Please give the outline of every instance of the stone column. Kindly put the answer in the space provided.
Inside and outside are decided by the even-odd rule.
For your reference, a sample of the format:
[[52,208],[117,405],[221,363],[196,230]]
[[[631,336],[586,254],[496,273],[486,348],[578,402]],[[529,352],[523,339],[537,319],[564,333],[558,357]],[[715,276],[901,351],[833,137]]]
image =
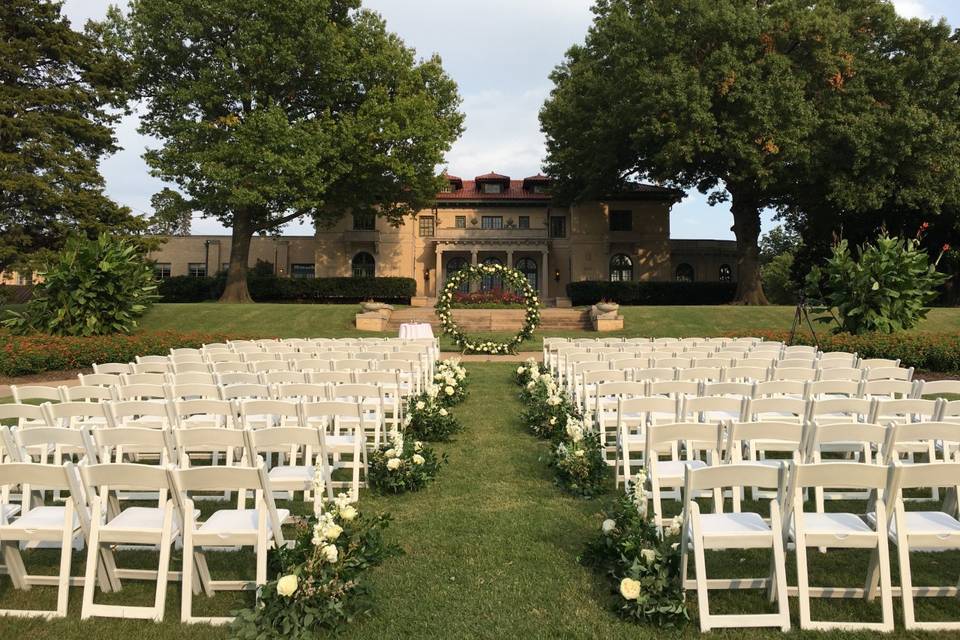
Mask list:
[[435,246],[436,256],[436,269],[434,278],[435,280],[435,294],[438,298],[442,290],[443,270],[443,264],[442,260],[443,250],[443,245],[437,242]]
[[540,296],[543,302],[545,303],[548,297],[550,274],[548,266],[548,251],[543,249],[542,253],[541,268],[542,273],[541,280],[541,289]]
[[[478,249],[475,247],[471,249],[471,266],[478,266]],[[469,283],[469,292],[475,292],[479,290],[479,282],[471,281]]]

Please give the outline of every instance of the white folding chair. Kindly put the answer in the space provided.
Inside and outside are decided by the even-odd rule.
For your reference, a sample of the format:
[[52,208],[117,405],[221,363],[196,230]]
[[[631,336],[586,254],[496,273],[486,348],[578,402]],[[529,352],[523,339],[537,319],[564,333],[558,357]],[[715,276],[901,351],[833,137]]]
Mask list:
[[[181,621],[187,623],[228,624],[234,619],[227,617],[199,617],[193,615],[192,600],[196,588],[193,575],[199,576],[199,583],[208,596],[222,590],[254,590],[267,582],[267,553],[271,545],[278,547],[284,545],[281,523],[289,516],[289,511],[276,508],[272,489],[262,462],[255,467],[202,467],[170,470],[175,490],[174,494],[183,529],[183,559],[181,613]],[[206,549],[226,546],[252,546],[256,556],[256,576],[254,581],[244,580],[239,581],[213,580],[206,561]],[[219,509],[201,523],[197,517],[191,492],[212,492],[237,490],[243,503],[240,509]],[[246,509],[246,491],[254,491],[256,505],[254,509]]]
[[[775,467],[748,463],[686,470],[682,542],[681,573],[685,588],[696,588],[701,633],[717,628],[740,628],[779,627],[781,631],[789,631],[790,620],[782,526],[779,498],[784,488],[784,471],[782,466]],[[771,572],[767,578],[707,579],[705,550],[769,549],[772,553]],[[694,497],[704,492],[721,493],[728,487],[734,495],[739,495],[745,486],[758,486],[773,490],[776,497],[769,502],[769,524],[759,512],[742,512],[724,513],[722,502],[715,504],[713,513],[702,513]],[[713,589],[754,589],[767,588],[771,602],[776,602],[777,613],[715,615],[709,611],[709,591]],[[694,555],[695,581],[686,580],[690,552]]]
[[309,500],[315,474],[319,472],[324,479],[328,499],[333,500],[332,484],[326,481],[331,476],[325,465],[326,456],[322,449],[322,444],[319,429],[296,426],[281,426],[268,429],[250,430],[245,431],[249,460],[256,460],[260,454],[269,454],[281,451],[286,455],[286,463],[274,465],[267,474],[274,491],[286,492],[288,499],[293,499],[294,492],[304,492],[304,500]]
[[[663,509],[662,502],[664,490],[672,489],[679,490],[684,486],[686,468],[696,469],[718,464],[720,460],[722,429],[719,423],[678,423],[672,424],[648,426],[645,453],[648,480],[651,487],[650,497],[653,503],[654,523],[657,527],[663,527]],[[713,496],[718,502],[721,498],[718,488]],[[705,456],[697,458],[697,452],[705,452]],[[661,460],[660,455],[668,455],[668,460]],[[681,446],[685,451],[685,456],[680,452]]]
[[[301,402],[299,406],[301,413],[300,423],[304,427],[312,426],[318,429],[321,436],[321,449],[329,475],[327,484],[331,487],[349,487],[352,502],[358,500],[361,481],[361,470],[366,480],[367,467],[366,448],[362,421],[362,410],[359,402],[329,401]],[[351,470],[351,478],[348,482],[332,478],[332,474],[341,467]],[[352,457],[348,462],[343,459],[344,454]]]
[[[805,512],[803,498],[805,490],[812,489],[822,492],[827,488],[856,490],[881,493],[887,484],[888,468],[884,466],[861,464],[854,469],[850,463],[799,464],[792,467],[784,519],[789,537],[795,544],[801,629],[818,630],[868,630],[888,632],[894,629],[890,566],[887,535],[888,527],[884,498],[878,495],[873,504],[875,514],[872,525],[864,516],[847,512]],[[863,588],[827,587],[810,587],[807,553],[808,547],[858,549],[872,550],[871,565]],[[812,620],[809,601],[814,597],[847,598],[863,598],[871,601],[875,596],[874,575],[879,569],[879,585],[882,614],[882,622]]]
[[[615,480],[616,486],[633,477],[633,467],[645,467],[646,427],[651,424],[664,423],[668,424],[676,422],[677,418],[679,399],[661,396],[655,397],[627,397],[621,396],[617,398],[616,413],[616,451]],[[608,436],[604,435],[604,443]]]

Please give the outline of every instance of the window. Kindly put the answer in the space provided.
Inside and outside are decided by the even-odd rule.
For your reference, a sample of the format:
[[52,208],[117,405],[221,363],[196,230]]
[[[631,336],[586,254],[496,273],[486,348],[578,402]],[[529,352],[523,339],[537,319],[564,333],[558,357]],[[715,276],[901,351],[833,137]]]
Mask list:
[[[447,262],[446,267],[446,280],[459,271],[467,267],[468,263],[466,259],[462,257],[454,257]],[[458,291],[465,293],[469,293],[470,289],[470,281],[466,280],[459,285]]]
[[291,269],[290,273],[292,278],[315,278],[315,266],[312,262],[308,264],[304,263],[302,264],[291,264]]
[[487,194],[498,194],[502,192],[502,185],[499,183],[482,183],[482,193]]
[[352,262],[352,272],[354,278],[371,278],[375,276],[375,262],[374,258],[370,253],[364,252],[360,252],[353,257]]
[[721,264],[719,271],[719,280],[722,282],[732,282],[732,268],[727,264]]
[[[481,291],[501,290],[503,286],[502,278],[498,276],[488,275],[483,275],[481,283]],[[491,256],[483,260],[483,264],[488,265],[502,265],[503,263],[499,258]]]
[[455,217],[455,228],[462,229],[466,228],[466,216],[461,216],[459,215]]
[[550,218],[550,238],[566,238],[566,218],[564,217],[555,216]]
[[609,225],[610,231],[632,231],[632,211],[626,210],[627,211],[621,210],[619,211],[610,211],[609,220]]
[[533,185],[532,192],[538,194],[544,194],[549,193],[549,186],[541,184]]
[[693,267],[687,263],[681,263],[676,270],[676,281],[681,282],[693,282],[695,279],[695,272]]
[[503,216],[482,216],[481,221],[481,229],[503,229]]
[[516,263],[516,269],[523,273],[529,283],[534,290],[538,290],[538,269],[536,261],[528,257],[520,258]]
[[633,263],[629,256],[622,254],[616,254],[610,260],[610,282],[625,282],[633,280]]
[[372,213],[355,213],[353,216],[353,229],[361,231],[373,231],[376,227],[376,216]]
[[205,263],[188,263],[188,275],[192,277],[207,277],[207,267]]
[[155,263],[154,268],[154,272],[155,278],[160,279],[165,279],[171,277],[171,263]]
[[518,229],[530,229],[530,216],[518,216]]
[[419,219],[419,237],[433,237],[435,233],[435,218],[432,216],[421,216]]

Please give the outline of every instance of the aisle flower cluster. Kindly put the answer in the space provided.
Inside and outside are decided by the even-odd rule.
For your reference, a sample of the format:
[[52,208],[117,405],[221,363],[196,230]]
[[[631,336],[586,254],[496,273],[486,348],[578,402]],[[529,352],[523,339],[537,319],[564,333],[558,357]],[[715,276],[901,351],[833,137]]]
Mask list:
[[466,370],[457,359],[438,361],[432,383],[439,387],[438,395],[439,403],[448,408],[461,403],[466,400],[468,393],[468,382]]
[[529,360],[516,369],[515,381],[521,386],[521,395],[524,405],[522,419],[525,425],[535,436],[551,441],[547,462],[554,470],[557,484],[570,493],[585,497],[592,497],[604,491],[610,474],[606,464],[600,435],[593,427],[592,415],[580,416],[566,393],[551,374],[545,371],[533,360]]
[[394,429],[390,434],[388,443],[370,454],[368,460],[368,483],[372,490],[382,494],[398,494],[410,491],[419,491],[437,477],[441,468],[447,461],[447,455],[440,456],[428,445],[418,440],[409,440],[398,430]]
[[597,536],[588,543],[580,559],[584,565],[591,567],[609,579],[618,614],[625,619],[666,627],[684,625],[689,619],[680,572],[681,555],[680,546],[683,523],[682,517],[678,516],[668,523],[661,532],[648,517],[647,504],[646,475],[641,471],[634,480],[629,493],[620,497],[606,510]]
[[383,532],[391,520],[388,514],[368,516],[352,504],[346,494],[341,494],[330,503],[324,504],[325,486],[321,475],[316,473],[313,486],[314,514],[297,523],[294,544],[271,550],[269,561],[271,573],[278,576],[258,589],[258,603],[251,608],[237,612],[232,631],[234,636],[243,640],[291,638],[297,640],[317,637],[322,630],[335,630],[370,609],[370,591],[362,577],[366,570],[401,552],[399,547],[384,542]]
[[403,427],[405,434],[418,440],[434,442],[447,441],[455,434],[462,430],[462,425],[445,405],[442,396],[449,396],[441,386],[430,384],[421,394],[414,396],[408,401],[403,422]]

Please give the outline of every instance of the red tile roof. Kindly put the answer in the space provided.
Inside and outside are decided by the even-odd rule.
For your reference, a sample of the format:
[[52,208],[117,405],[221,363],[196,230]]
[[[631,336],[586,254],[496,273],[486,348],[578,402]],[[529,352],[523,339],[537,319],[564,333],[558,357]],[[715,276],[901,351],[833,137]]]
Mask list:
[[[446,174],[447,179],[451,182],[452,191],[445,191],[437,194],[436,201],[521,201],[548,202],[552,200],[551,193],[535,192],[532,187],[550,183],[552,179],[542,174],[528,177],[523,180],[512,180],[507,176],[493,172],[476,177],[474,180],[463,180],[456,176]],[[630,199],[635,194],[644,194],[660,199],[680,199],[682,192],[654,185],[638,183],[628,183],[619,193],[611,195],[610,199]],[[479,184],[497,182],[504,184],[504,189],[499,193],[485,193],[479,188]]]
[[[454,191],[438,193],[436,197],[438,201],[501,200],[506,201],[527,200],[543,202],[549,202],[553,197],[548,193],[537,193],[523,188],[523,180],[508,180],[503,183],[508,186],[499,193],[484,193],[478,189],[476,180],[464,180],[462,188]],[[488,180],[492,182],[496,180]]]

